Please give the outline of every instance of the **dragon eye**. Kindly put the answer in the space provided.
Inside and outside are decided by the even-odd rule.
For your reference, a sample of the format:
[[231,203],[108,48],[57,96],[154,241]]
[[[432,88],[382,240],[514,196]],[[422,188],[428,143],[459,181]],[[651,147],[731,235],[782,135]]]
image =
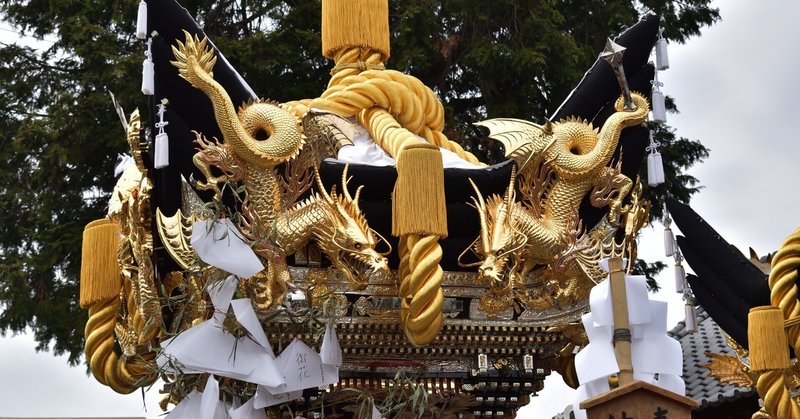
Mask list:
[[354,245],[355,250],[362,250],[363,246],[361,243],[356,242]]

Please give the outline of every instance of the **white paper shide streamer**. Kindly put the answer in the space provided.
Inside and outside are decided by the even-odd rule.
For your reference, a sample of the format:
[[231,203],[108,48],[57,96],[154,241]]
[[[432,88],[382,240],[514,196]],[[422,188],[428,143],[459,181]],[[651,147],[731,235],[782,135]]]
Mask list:
[[158,133],[155,138],[154,168],[159,169],[169,166],[169,141],[168,136],[164,129],[169,123],[164,119],[167,101],[164,99],[158,106],[158,113],[159,121],[154,125],[158,129]]
[[[182,400],[168,416],[169,419],[266,419],[264,408],[301,398],[304,389],[325,387],[338,382],[341,351],[332,322],[328,324],[321,350],[325,359],[302,341],[295,339],[276,357],[249,298],[233,299],[241,278],[248,278],[263,270],[264,266],[241,236],[236,226],[228,218],[215,221],[207,220],[194,222],[190,242],[201,261],[232,274],[226,280],[209,282],[206,291],[214,309],[213,317],[162,342],[163,352],[157,358],[158,365],[166,370],[179,369],[182,374],[210,374],[206,388],[202,393],[195,391]],[[231,378],[257,385],[255,396],[243,403],[239,399],[220,400],[219,383],[214,376]],[[231,316],[248,332],[246,336],[236,336],[228,332],[224,326]]]
[[154,94],[154,80],[155,76],[154,71],[154,63],[152,59],[152,39],[148,39],[147,44],[147,49],[145,53],[145,60],[143,61],[142,80],[141,90],[142,94],[150,96]]
[[323,364],[332,365],[339,367],[342,365],[342,351],[332,320],[329,320],[325,330],[322,343],[320,347],[320,354]]
[[[631,357],[634,379],[652,384],[681,395],[685,395],[685,385],[681,377],[683,365],[681,344],[667,335],[667,302],[651,301],[648,295],[645,276],[625,275],[625,281],[631,337]],[[608,378],[619,372],[613,345],[614,320],[610,288],[610,279],[606,279],[591,290],[589,301],[591,311],[581,317],[590,343],[575,356],[575,366],[580,385],[576,393],[573,410],[576,419],[586,418],[586,412],[578,407],[581,402],[609,391]],[[608,272],[608,264],[601,262],[601,267]]]

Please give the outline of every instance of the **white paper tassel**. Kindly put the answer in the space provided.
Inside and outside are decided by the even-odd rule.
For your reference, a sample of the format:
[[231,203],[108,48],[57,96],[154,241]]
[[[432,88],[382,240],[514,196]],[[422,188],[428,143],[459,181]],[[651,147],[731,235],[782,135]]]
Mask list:
[[665,179],[662,159],[661,155],[658,151],[659,143],[653,139],[652,131],[649,131],[649,137],[650,143],[646,149],[649,153],[647,159],[647,164],[648,184],[651,186],[656,186],[662,183],[664,183]]
[[684,268],[680,262],[676,263],[674,270],[675,279],[676,293],[683,294],[685,290],[686,273]]
[[137,19],[136,32],[136,37],[139,39],[145,39],[147,36],[147,3],[143,0],[139,4]]
[[656,186],[665,182],[665,178],[662,158],[660,152],[654,151],[649,154],[647,159],[648,177],[648,184],[651,186]]
[[686,331],[689,333],[693,333],[697,332],[697,318],[696,311],[694,306],[690,304],[685,304],[685,319]]
[[156,136],[155,141],[154,168],[159,169],[169,166],[169,146],[168,135],[165,133],[161,133]]
[[142,79],[142,83],[141,90],[144,95],[154,95],[154,62],[152,61],[152,57],[151,48],[152,40],[148,38],[147,45],[147,50],[145,54],[146,58],[143,62]]
[[158,129],[158,133],[155,138],[154,153],[154,168],[159,169],[169,166],[169,145],[168,136],[164,129],[169,123],[164,120],[166,109],[167,100],[164,98],[158,106],[158,113],[159,121],[154,125]]
[[154,91],[154,63],[150,58],[146,58],[143,62],[142,80],[141,91],[144,95],[153,95]]
[[667,122],[666,112],[665,105],[665,97],[663,93],[658,90],[654,90],[652,93],[652,115],[653,121],[659,123],[663,123]]
[[332,365],[339,367],[342,365],[342,352],[335,329],[333,325],[332,321],[328,321],[322,343],[320,347],[320,355],[323,364]]
[[669,68],[669,61],[667,47],[667,40],[661,36],[660,36],[656,43],[656,70],[665,70]]
[[664,240],[665,256],[670,257],[674,256],[675,250],[675,246],[674,248],[675,243],[674,236],[670,228],[665,226],[664,235]]

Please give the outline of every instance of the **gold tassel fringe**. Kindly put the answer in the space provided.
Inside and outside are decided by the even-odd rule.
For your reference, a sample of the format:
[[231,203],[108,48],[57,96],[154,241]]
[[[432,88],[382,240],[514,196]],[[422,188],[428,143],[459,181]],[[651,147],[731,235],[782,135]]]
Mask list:
[[86,226],[83,235],[82,255],[80,283],[80,307],[86,308],[97,302],[117,297],[121,289],[120,269],[117,256],[120,238],[120,228],[118,223],[109,219],[100,219],[91,222]]
[[388,14],[388,0],[322,0],[322,50],[325,57],[332,59],[337,51],[345,48],[358,47],[379,52],[383,57],[382,61],[386,61],[390,54]]
[[402,236],[411,234],[447,237],[446,202],[445,198],[442,156],[437,146],[426,143],[410,144],[401,152],[396,164],[398,176],[392,198],[393,224],[392,231],[394,236]]
[[780,308],[772,306],[763,306],[750,309],[748,319],[748,334],[751,371],[760,372],[768,370],[783,369],[789,368],[789,360],[788,341],[784,329],[784,317]]

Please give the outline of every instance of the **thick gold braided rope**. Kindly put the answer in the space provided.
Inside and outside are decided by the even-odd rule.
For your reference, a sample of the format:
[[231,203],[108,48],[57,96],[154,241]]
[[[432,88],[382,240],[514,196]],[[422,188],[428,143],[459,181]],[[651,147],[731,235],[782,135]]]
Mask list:
[[444,298],[442,287],[443,271],[439,264],[442,257],[442,250],[438,242],[438,236],[424,236],[411,234],[405,237],[407,245],[402,248],[402,260],[407,260],[407,268],[403,270],[403,274],[399,289],[399,294],[401,298],[401,323],[405,333],[411,343],[418,346],[430,343],[438,335],[443,319],[442,311]]
[[114,331],[116,323],[116,318],[120,305],[120,299],[117,297],[93,303],[89,308],[89,319],[86,324],[85,329],[86,342],[85,351],[92,373],[99,382],[110,387],[115,391],[122,394],[128,394],[155,381],[157,375],[152,373],[150,364],[155,365],[153,353],[141,357],[137,356],[120,359],[114,350]]
[[128,322],[132,326],[138,345],[148,344],[155,338],[158,332],[158,327],[148,327],[146,331],[147,322],[143,314],[139,309],[135,298],[134,281],[119,279],[125,282],[121,294],[113,297],[96,302],[89,307],[89,318],[85,326],[85,353],[93,374],[99,382],[110,387],[115,391],[122,394],[128,394],[141,387],[152,384],[156,380],[155,367],[155,353],[151,351],[143,355],[137,355],[120,359],[114,349],[114,335],[118,315],[121,304],[121,300],[125,300],[127,308]]
[[[771,304],[780,308],[785,319],[789,320],[797,318],[800,314],[800,306],[797,299],[798,292],[795,283],[797,276],[797,270],[800,265],[800,229],[798,229],[785,240],[778,251],[773,257],[769,281]],[[758,378],[756,388],[759,395],[764,401],[764,409],[772,418],[791,419],[800,419],[800,406],[791,396],[782,370],[771,370],[761,374]],[[794,324],[786,329],[787,337],[796,354],[800,353],[800,325]]]
[[[442,131],[444,127],[444,109],[432,90],[415,78],[399,72],[390,70],[363,70],[367,68],[383,65],[380,53],[362,48],[347,48],[337,52],[334,57],[336,65],[327,89],[319,98],[286,103],[286,108],[300,117],[311,108],[325,109],[343,116],[356,116],[379,146],[396,159],[408,145],[419,142],[417,134],[430,143],[449,150],[466,160],[476,164],[481,164],[475,156],[465,151],[459,144],[449,141]],[[424,345],[431,342],[438,334],[443,320],[442,311],[444,298],[441,288],[444,273],[439,265],[442,253],[438,236],[407,235],[401,238],[398,250],[401,260],[398,272],[399,294],[403,302],[401,306],[401,325],[410,342],[416,345]],[[363,62],[364,66],[349,66],[345,64]]]

